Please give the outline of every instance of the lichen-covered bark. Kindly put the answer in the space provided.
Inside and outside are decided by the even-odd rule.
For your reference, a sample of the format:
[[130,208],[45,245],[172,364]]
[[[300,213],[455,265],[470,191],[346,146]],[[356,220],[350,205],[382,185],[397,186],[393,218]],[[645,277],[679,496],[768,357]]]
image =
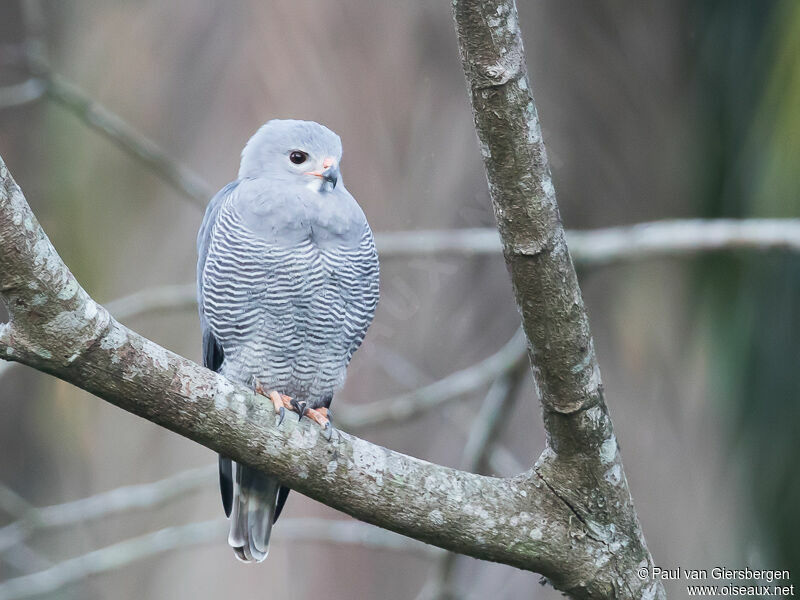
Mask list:
[[652,598],[665,596],[660,582],[638,577],[638,568],[653,565],[633,507],[612,425],[604,399],[602,384],[587,316],[560,217],[538,117],[527,74],[524,51],[514,0],[453,0],[453,14],[477,132],[503,248],[530,347],[530,357],[544,416],[548,447],[535,465],[535,472],[588,531],[587,536],[604,545],[607,551],[598,556],[594,564],[575,564],[573,582],[553,582],[575,597]]
[[[443,467],[377,446],[342,432],[329,443],[308,419],[301,423],[290,417],[277,428],[271,402],[163,348],[121,325],[87,295],[61,260],[32,213],[21,192],[0,159],[0,297],[10,313],[10,323],[0,326],[0,356],[50,373],[116,405],[245,464],[271,473],[298,491],[357,518],[449,550],[541,573],[556,585],[578,597],[609,596],[618,577],[614,573],[616,545],[622,538],[603,520],[584,519],[559,486],[565,480],[539,468],[509,479],[491,478]],[[617,449],[601,448],[613,470]]]

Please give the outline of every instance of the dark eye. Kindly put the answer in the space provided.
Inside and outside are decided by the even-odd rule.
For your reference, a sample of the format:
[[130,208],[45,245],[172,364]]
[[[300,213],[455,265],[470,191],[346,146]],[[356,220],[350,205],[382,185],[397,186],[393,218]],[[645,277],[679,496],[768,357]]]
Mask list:
[[289,158],[292,163],[298,165],[304,163],[308,157],[307,153],[299,150],[295,150],[290,153]]

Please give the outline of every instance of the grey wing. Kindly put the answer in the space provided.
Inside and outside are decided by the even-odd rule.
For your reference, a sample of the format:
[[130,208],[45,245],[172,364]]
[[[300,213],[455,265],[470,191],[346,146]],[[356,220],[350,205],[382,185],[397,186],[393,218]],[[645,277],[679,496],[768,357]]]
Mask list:
[[[204,366],[214,371],[219,371],[224,358],[222,347],[215,338],[212,333],[203,312],[203,279],[202,275],[210,244],[215,222],[221,206],[224,200],[237,186],[239,182],[232,182],[227,185],[215,195],[209,203],[198,234],[197,243],[198,258],[197,273],[198,301],[202,335],[202,353]],[[220,455],[219,460],[219,477],[221,494],[226,517],[231,515],[233,497],[233,477],[231,460]]]
[[348,286],[349,291],[346,312],[346,327],[350,342],[347,358],[348,361],[360,346],[374,317],[379,298],[379,262],[372,231],[367,224],[359,245],[356,259],[352,261],[350,276],[352,281]]
[[202,276],[213,234],[214,228],[220,209],[226,198],[230,196],[239,184],[238,180],[228,184],[217,193],[208,204],[197,238],[197,250],[198,256],[197,273],[198,305],[200,313],[201,323],[205,332],[207,326],[203,313],[203,278]]
[[197,250],[198,254],[197,275],[198,307],[201,325],[204,366],[215,371],[219,371],[224,357],[222,347],[213,335],[203,311],[203,272],[211,243],[215,225],[219,211],[224,201],[236,188],[240,182],[236,181],[228,184],[217,193],[208,204],[197,238]]

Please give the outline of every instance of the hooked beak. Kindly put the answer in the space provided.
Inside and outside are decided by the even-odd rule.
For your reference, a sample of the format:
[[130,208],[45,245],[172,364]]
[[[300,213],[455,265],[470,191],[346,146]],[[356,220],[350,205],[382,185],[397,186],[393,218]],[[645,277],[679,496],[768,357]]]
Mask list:
[[322,170],[306,172],[305,174],[315,176],[323,179],[323,190],[329,185],[331,190],[335,188],[339,178],[339,168],[334,158],[328,157],[323,160],[322,166]]

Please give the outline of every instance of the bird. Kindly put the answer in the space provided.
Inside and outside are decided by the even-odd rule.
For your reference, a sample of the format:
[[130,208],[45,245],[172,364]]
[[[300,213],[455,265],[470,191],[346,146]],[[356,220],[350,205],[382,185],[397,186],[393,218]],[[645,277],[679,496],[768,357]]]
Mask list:
[[[340,170],[342,141],[331,129],[312,121],[274,119],[261,126],[243,148],[237,179],[222,188],[209,202],[197,238],[197,283],[204,366],[270,399],[281,424],[289,411],[314,421],[329,441],[333,428],[329,409],[334,395],[344,384],[348,364],[362,342],[373,319],[379,299],[379,262],[372,232],[362,209],[344,185]],[[268,554],[271,529],[283,509],[289,490],[273,477],[219,455],[219,479],[224,510],[230,521],[228,541],[238,559],[250,563],[263,561]]]

